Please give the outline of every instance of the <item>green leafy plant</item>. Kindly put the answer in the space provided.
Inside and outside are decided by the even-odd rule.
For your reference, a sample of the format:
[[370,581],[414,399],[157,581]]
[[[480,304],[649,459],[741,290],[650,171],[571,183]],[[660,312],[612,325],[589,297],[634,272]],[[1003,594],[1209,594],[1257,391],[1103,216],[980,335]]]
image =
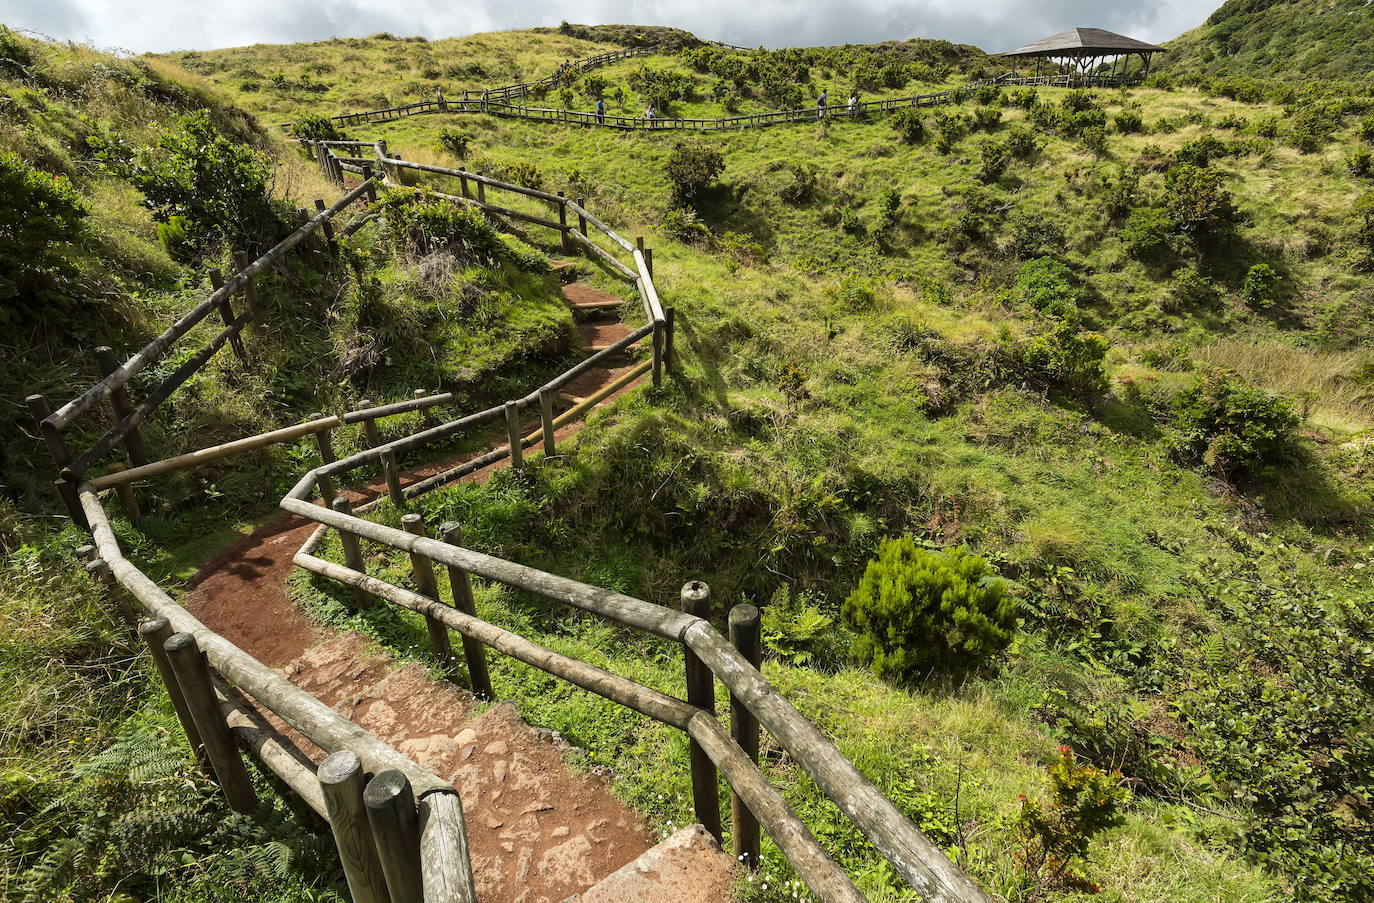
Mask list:
[[1165,175],[1165,207],[1178,230],[1196,241],[1218,234],[1235,220],[1237,213],[1231,194],[1224,186],[1225,176],[1216,170],[1181,163],[1169,169]]
[[760,628],[764,648],[773,655],[795,665],[808,665],[827,663],[837,657],[838,645],[835,641],[834,618],[822,612],[814,599],[807,594],[793,592],[789,586],[785,585],[777,590],[762,611]]
[[1078,871],[1093,839],[1105,831],[1124,823],[1121,809],[1131,798],[1130,791],[1121,785],[1120,775],[1108,774],[1087,763],[1079,764],[1069,746],[1059,746],[1057,759],[1047,770],[1049,793],[1046,801],[1021,796],[1021,809],[1013,826],[1020,845],[1017,857],[1036,891],[1075,890],[1093,893],[1099,889]]
[[1122,134],[1133,134],[1142,132],[1144,128],[1143,120],[1139,112],[1132,110],[1123,110],[1115,115],[1113,121],[1116,131]]
[[1021,359],[1030,374],[1048,386],[1077,396],[1086,396],[1102,391],[1105,387],[1105,360],[1109,345],[1106,338],[1097,333],[1084,330],[1075,318],[1058,321],[1047,331],[1031,339],[1021,352]]
[[1080,317],[1079,309],[1086,299],[1071,269],[1058,259],[1046,256],[1027,261],[1019,268],[1013,289],[1015,296],[1036,310],[1056,319],[1076,320]]
[[446,128],[440,133],[439,140],[440,147],[460,160],[466,159],[473,136],[468,130],[459,128]]
[[889,119],[889,123],[901,140],[905,143],[914,145],[919,144],[925,140],[926,134],[925,120],[918,108],[908,107],[895,112]]
[[1249,269],[1245,278],[1242,289],[1242,298],[1249,308],[1259,311],[1268,310],[1274,306],[1277,300],[1280,281],[1280,275],[1268,264],[1256,264]]
[[665,170],[670,183],[674,205],[695,207],[706,190],[724,172],[725,166],[724,156],[710,144],[699,140],[682,141],[674,147],[665,165]]
[[1019,609],[1006,584],[986,561],[961,547],[941,552],[920,548],[910,536],[883,540],[876,559],[869,563],[860,582],[844,603],[841,612],[845,623],[859,633],[853,652],[882,677],[914,679],[932,670],[958,671],[973,667],[1006,647],[1014,632]]
[[1251,384],[1238,375],[1220,370],[1208,371],[1196,384],[1179,391],[1172,403],[1170,444],[1177,457],[1187,464],[1202,465],[1230,479],[1256,478],[1293,465],[1301,459],[1297,436],[1299,421],[1297,413],[1288,401]]
[[1171,249],[1174,238],[1174,220],[1166,210],[1156,207],[1140,207],[1129,213],[1118,235],[1128,254],[1139,260],[1151,260],[1159,257]]
[[82,236],[87,210],[79,195],[65,177],[50,175],[34,168],[14,154],[0,154],[0,320],[14,321],[36,312],[29,308],[42,284],[62,265],[60,247]]
[[334,141],[343,140],[345,136],[334,122],[326,116],[313,113],[301,113],[291,124],[291,133],[297,138],[305,140],[322,141]]

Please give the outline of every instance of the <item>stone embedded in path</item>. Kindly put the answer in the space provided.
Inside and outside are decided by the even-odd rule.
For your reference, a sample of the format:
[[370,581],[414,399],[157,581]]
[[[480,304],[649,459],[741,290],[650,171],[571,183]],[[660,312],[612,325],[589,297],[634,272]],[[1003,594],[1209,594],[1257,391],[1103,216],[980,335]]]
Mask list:
[[733,899],[731,889],[739,874],[739,867],[728,854],[724,853],[702,826],[693,825],[679,831],[584,892],[567,898],[563,903],[721,903]]

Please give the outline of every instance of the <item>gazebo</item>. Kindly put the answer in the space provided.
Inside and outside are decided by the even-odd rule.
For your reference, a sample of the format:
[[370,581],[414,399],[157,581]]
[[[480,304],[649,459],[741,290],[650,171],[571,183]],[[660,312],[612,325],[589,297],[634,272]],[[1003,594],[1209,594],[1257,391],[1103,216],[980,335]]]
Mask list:
[[1045,60],[1049,60],[1053,66],[1081,74],[1094,70],[1111,62],[1110,78],[1116,78],[1118,64],[1125,62],[1121,75],[1125,75],[1132,57],[1139,56],[1143,62],[1143,73],[1148,76],[1151,59],[1154,53],[1164,52],[1165,48],[1147,43],[1102,29],[1076,27],[1001,55],[1012,60],[1014,69],[1022,58],[1030,58],[1036,61],[1035,75],[1040,77]]

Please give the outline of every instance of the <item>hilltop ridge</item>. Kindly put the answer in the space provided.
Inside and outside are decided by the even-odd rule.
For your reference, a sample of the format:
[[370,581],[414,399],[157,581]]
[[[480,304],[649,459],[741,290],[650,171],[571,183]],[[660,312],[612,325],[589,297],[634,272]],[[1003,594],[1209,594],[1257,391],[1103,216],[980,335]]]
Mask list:
[[1167,43],[1160,70],[1175,75],[1244,75],[1299,80],[1361,81],[1374,73],[1374,12],[1365,0],[1229,0],[1200,26]]

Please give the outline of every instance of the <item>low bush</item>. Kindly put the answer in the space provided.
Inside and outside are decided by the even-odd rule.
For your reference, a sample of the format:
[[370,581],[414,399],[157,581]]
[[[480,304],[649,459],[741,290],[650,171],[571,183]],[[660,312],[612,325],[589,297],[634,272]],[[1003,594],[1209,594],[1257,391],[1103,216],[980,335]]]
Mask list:
[[1249,269],[1242,287],[1242,297],[1247,306],[1258,311],[1268,310],[1276,304],[1280,279],[1279,274],[1267,264],[1256,264]]
[[1105,359],[1109,346],[1107,340],[1099,334],[1085,330],[1075,318],[1058,321],[1047,331],[1031,339],[1021,351],[1021,362],[1029,377],[1048,388],[1079,397],[1087,397],[1102,392],[1106,386]]
[[1013,288],[1014,295],[1021,301],[1038,311],[1053,318],[1065,320],[1076,320],[1080,318],[1079,309],[1086,299],[1073,273],[1067,265],[1052,257],[1046,256],[1027,261],[1019,268]]
[[678,206],[695,206],[704,192],[725,170],[725,160],[721,153],[708,143],[698,140],[682,141],[674,147],[665,166],[671,189],[673,203]]
[[925,120],[919,109],[915,107],[907,107],[896,112],[889,119],[889,123],[902,141],[908,144],[918,144],[924,141],[926,137],[926,127]]
[[1224,184],[1225,176],[1216,170],[1181,163],[1169,169],[1165,175],[1165,207],[1178,230],[1195,241],[1200,241],[1224,231],[1236,218],[1237,212],[1231,194]]
[[333,141],[344,140],[344,135],[335,123],[327,117],[319,114],[309,113],[302,113],[291,123],[291,133],[297,138],[305,140],[322,141]]
[[1117,132],[1123,134],[1135,134],[1144,131],[1144,122],[1139,112],[1132,110],[1123,110],[1115,115],[1113,122]]
[[1086,858],[1092,840],[1101,833],[1124,822],[1121,810],[1132,796],[1122,784],[1120,774],[1107,774],[1090,764],[1079,764],[1069,746],[1060,746],[1057,760],[1048,768],[1049,796],[1045,802],[1021,797],[1022,808],[1013,826],[1021,845],[1017,857],[1037,891],[1078,891],[1094,893],[1100,889],[1076,870]]
[[1179,392],[1172,402],[1169,443],[1176,457],[1186,465],[1201,465],[1229,479],[1238,480],[1260,478],[1293,465],[1301,459],[1298,437],[1299,418],[1292,405],[1286,400],[1249,383],[1237,374],[1213,369],[1195,384]]
[[456,128],[446,128],[440,132],[439,143],[441,148],[460,160],[466,159],[473,136],[467,129]]
[[1005,140],[1008,152],[1014,157],[1020,159],[1025,159],[1033,156],[1038,149],[1038,143],[1034,133],[1030,128],[1019,125],[1008,130]]
[[1171,249],[1175,228],[1174,219],[1164,210],[1157,207],[1140,207],[1130,212],[1118,234],[1128,254],[1136,259],[1148,261],[1158,257]]
[[1010,161],[1010,155],[1004,143],[991,139],[983,139],[979,145],[978,152],[978,167],[975,175],[979,181],[990,185],[1000,180],[1005,173]]
[[16,155],[0,153],[0,323],[12,324],[37,312],[31,308],[42,281],[62,266],[60,247],[82,235],[87,210],[79,195],[65,177],[50,175],[32,167]]
[[854,647],[855,654],[881,676],[907,680],[935,670],[958,672],[975,666],[1008,646],[1016,626],[1019,607],[989,563],[962,547],[940,552],[919,548],[910,536],[883,540],[876,559],[870,562],[859,584],[842,606],[842,619],[859,634]]

